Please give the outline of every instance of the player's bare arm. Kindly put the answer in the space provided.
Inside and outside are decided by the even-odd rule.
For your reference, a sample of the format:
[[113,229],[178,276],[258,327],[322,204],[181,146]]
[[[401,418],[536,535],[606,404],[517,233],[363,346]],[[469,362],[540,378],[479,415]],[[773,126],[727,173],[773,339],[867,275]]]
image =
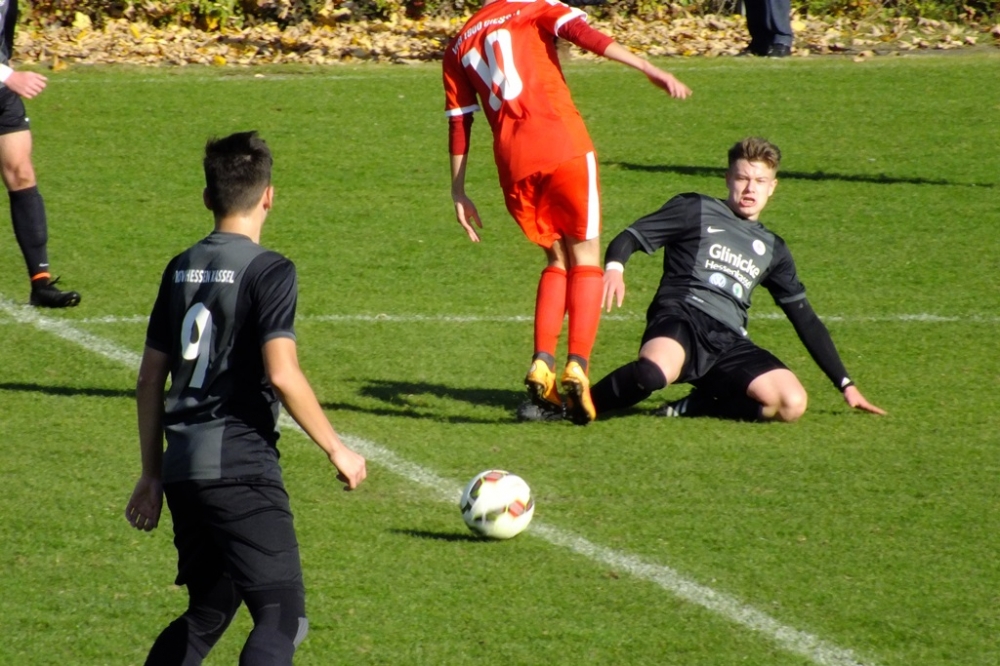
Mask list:
[[169,371],[169,356],[159,351],[146,346],[141,362],[136,387],[136,399],[142,473],[127,504],[125,515],[130,524],[137,529],[148,531],[156,528],[162,511],[163,491],[161,478],[163,451],[163,417],[165,385]]
[[298,363],[296,342],[291,338],[279,337],[267,341],[262,348],[265,371],[272,386],[288,413],[326,454],[338,471],[338,478],[346,484],[345,490],[354,490],[367,477],[365,458],[344,445],[326,416]]
[[27,99],[32,99],[43,91],[47,84],[47,78],[40,74],[33,72],[25,72],[11,71],[4,82],[7,88],[16,93],[20,96]]
[[665,91],[674,99],[686,99],[692,94],[691,90],[670,73],[660,69],[648,61],[637,56],[627,49],[616,42],[612,42],[603,53],[604,57],[611,59],[634,68],[645,74],[652,84]]
[[456,213],[456,218],[467,234],[472,242],[480,242],[480,238],[472,225],[474,223],[478,228],[482,229],[482,223],[475,205],[465,192],[465,177],[468,154],[460,154],[451,156],[451,164],[452,186],[451,191]]
[[845,400],[850,407],[878,415],[887,415],[886,411],[869,402],[854,385],[846,387],[843,393]]

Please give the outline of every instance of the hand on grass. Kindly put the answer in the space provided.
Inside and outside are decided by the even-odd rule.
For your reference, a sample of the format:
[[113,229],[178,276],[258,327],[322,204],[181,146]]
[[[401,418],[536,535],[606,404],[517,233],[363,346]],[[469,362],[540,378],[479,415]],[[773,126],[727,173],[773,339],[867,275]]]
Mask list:
[[879,415],[887,415],[886,411],[868,402],[860,392],[856,386],[852,385],[845,389],[843,393],[846,402],[854,409],[858,409]]

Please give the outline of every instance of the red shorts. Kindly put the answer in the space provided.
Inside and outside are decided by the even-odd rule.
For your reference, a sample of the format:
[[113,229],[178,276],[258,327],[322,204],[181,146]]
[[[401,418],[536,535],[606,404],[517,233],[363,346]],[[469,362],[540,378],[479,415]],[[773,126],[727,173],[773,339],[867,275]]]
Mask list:
[[599,182],[596,158],[593,151],[558,165],[553,171],[536,173],[517,182],[505,191],[505,202],[508,210],[530,241],[545,248],[550,248],[554,242],[564,237],[569,237],[579,240],[590,240],[599,236],[601,228]]

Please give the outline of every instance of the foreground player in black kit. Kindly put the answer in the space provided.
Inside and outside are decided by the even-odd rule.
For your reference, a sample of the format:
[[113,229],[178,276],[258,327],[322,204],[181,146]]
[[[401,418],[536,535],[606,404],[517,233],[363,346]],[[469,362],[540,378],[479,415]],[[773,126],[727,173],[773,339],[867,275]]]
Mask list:
[[761,138],[746,138],[730,148],[726,180],[729,193],[726,201],[691,193],[676,196],[657,211],[638,220],[613,239],[606,252],[604,304],[609,311],[615,302],[620,306],[625,292],[623,276],[625,262],[638,249],[650,254],[665,247],[664,270],[657,293],[647,311],[647,323],[637,360],[613,371],[592,387],[592,396],[598,416],[636,404],[671,383],[691,383],[695,388],[687,397],[664,406],[657,414],[665,416],[713,416],[733,419],[795,421],[805,413],[808,395],[797,377],[775,356],[747,338],[746,326],[752,291],[761,284],[784,312],[810,354],[851,407],[880,415],[886,412],[868,402],[850,379],[827,329],[810,306],[786,243],[757,220],[775,189],[781,151]]
[[[206,180],[204,201],[215,217],[215,231],[168,263],[150,319],[136,390],[142,472],[126,508],[126,517],[135,528],[148,531],[157,527],[165,491],[172,517],[178,558],[177,584],[188,586],[189,609],[162,631],[150,651],[146,665],[199,665],[229,624],[242,602],[246,604],[255,623],[240,656],[240,664],[289,665],[307,630],[302,573],[292,514],[283,484],[276,445],[279,402],[325,453],[348,490],[357,487],[366,477],[365,459],[342,444],[298,365],[294,328],[297,290],[295,266],[286,258],[258,245],[262,226],[273,203],[270,150],[254,132],[245,132],[207,143],[204,161]],[[169,373],[170,392],[164,392]]]

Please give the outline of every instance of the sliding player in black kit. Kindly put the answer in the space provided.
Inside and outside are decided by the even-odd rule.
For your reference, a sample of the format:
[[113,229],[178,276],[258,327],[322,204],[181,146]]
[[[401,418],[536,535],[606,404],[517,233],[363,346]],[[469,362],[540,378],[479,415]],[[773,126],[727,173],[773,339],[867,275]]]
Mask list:
[[597,416],[635,405],[669,384],[690,382],[695,388],[687,397],[665,405],[657,413],[663,416],[712,416],[745,420],[796,421],[806,411],[807,393],[798,379],[776,356],[754,344],[746,335],[747,315],[753,290],[759,285],[767,289],[793,325],[810,354],[851,407],[878,414],[886,413],[867,401],[849,377],[829,333],[808,302],[786,243],[757,220],[776,186],[781,151],[761,138],[747,138],[731,147],[726,178],[729,194],[726,201],[694,193],[677,195],[657,211],[636,221],[612,240],[605,254],[605,305],[609,311],[616,301],[620,307],[624,294],[623,266],[637,249],[651,254],[665,247],[664,270],[657,292],[647,312],[647,323],[637,360],[618,368],[591,387]]

